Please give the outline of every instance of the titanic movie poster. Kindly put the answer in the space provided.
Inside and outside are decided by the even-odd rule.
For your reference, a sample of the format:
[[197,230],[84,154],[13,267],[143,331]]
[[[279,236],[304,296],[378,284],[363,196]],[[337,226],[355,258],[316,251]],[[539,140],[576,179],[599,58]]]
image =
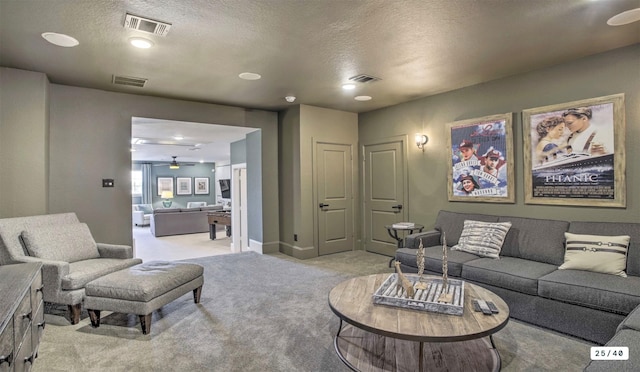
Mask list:
[[600,206],[624,206],[624,186],[620,187],[621,179],[624,173],[624,150],[622,142],[617,141],[618,131],[624,131],[624,119],[620,117],[624,98],[620,95],[588,100],[524,111],[525,161],[526,202],[534,204],[554,204]]
[[450,169],[448,176],[448,195],[450,201],[467,201],[511,203],[515,202],[513,177],[512,132],[512,113],[455,122],[448,124]]

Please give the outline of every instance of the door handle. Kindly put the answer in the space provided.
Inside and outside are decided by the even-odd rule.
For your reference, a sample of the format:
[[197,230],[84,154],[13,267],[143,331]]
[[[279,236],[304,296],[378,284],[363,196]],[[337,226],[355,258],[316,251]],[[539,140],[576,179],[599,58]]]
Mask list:
[[398,205],[392,206],[393,209],[397,209],[400,210],[404,207],[400,204]]
[[328,204],[320,203],[319,206],[321,208],[327,207],[330,205]]

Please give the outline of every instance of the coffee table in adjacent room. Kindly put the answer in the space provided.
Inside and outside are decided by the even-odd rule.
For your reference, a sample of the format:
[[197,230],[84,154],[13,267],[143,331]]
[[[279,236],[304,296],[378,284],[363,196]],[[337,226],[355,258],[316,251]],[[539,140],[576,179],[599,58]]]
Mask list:
[[[493,292],[467,282],[464,283],[464,311],[462,316],[451,315],[392,306],[374,305],[372,295],[391,274],[378,274],[350,279],[339,284],[330,291],[329,298],[330,309],[340,318],[340,327],[334,339],[334,346],[339,357],[351,370],[384,371],[424,371],[426,367],[430,371],[500,371],[501,360],[492,339],[493,334],[506,326],[509,318],[509,309],[507,304]],[[499,310],[499,314],[487,315],[473,310],[472,300],[477,298],[493,302]],[[349,324],[343,327],[343,321]]]

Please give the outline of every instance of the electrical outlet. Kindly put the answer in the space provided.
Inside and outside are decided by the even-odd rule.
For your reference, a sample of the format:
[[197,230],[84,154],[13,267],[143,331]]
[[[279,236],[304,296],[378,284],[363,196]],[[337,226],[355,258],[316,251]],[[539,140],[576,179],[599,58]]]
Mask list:
[[297,243],[298,239],[298,235],[296,234],[294,234],[294,241],[296,241]]

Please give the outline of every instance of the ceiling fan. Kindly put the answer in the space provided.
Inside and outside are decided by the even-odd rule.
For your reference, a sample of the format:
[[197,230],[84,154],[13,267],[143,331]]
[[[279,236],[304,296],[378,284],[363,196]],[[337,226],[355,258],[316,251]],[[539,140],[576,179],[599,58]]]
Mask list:
[[173,160],[169,163],[162,163],[152,164],[155,166],[166,166],[168,165],[170,169],[179,169],[181,165],[182,166],[193,166],[196,164],[192,163],[178,163],[176,159],[178,157],[176,156],[172,156]]

